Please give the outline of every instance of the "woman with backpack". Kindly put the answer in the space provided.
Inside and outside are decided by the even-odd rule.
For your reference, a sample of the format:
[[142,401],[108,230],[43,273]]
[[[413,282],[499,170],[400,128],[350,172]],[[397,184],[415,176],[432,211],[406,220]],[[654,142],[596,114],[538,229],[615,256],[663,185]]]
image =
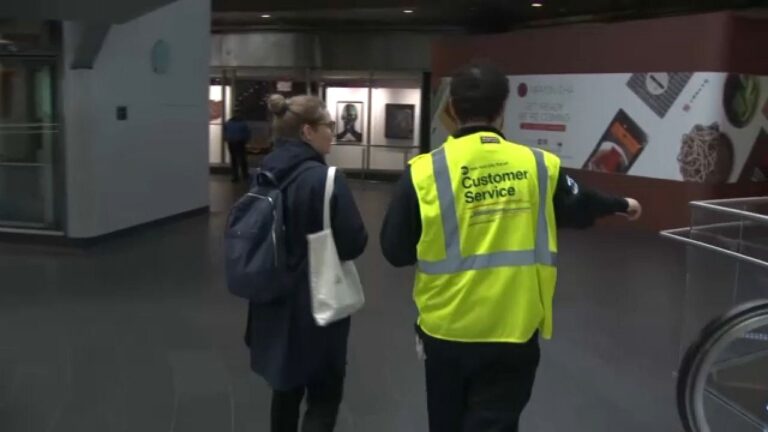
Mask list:
[[[262,170],[272,174],[282,190],[284,205],[285,247],[288,267],[287,294],[268,303],[250,302],[245,340],[251,351],[251,364],[253,371],[264,378],[272,388],[271,432],[297,432],[300,418],[300,405],[306,397],[307,406],[302,432],[332,432],[335,426],[343,393],[350,322],[349,318],[321,327],[315,323],[312,312],[308,264],[308,235],[323,230],[324,192],[328,168],[323,157],[330,152],[336,126],[320,98],[300,95],[287,100],[282,96],[274,94],[269,100],[269,109],[274,114],[273,128],[276,149],[263,160]],[[367,243],[367,233],[349,187],[343,175],[339,173],[335,178],[331,206],[331,226],[339,257],[343,261],[356,259],[363,253]]]

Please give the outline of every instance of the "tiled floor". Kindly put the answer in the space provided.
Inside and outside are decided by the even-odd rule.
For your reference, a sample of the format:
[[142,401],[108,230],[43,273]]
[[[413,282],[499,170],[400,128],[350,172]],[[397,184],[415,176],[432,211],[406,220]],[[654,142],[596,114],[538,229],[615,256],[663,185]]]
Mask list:
[[[222,231],[226,212],[236,193],[224,179],[213,179],[212,214],[153,229],[85,251],[52,250],[0,244],[0,432],[238,432],[267,430],[268,388],[249,371],[242,337],[246,305],[227,294],[222,275]],[[556,305],[556,339],[543,344],[544,356],[531,406],[524,415],[523,432],[678,432],[673,389],[678,350],[679,314],[684,278],[683,251],[651,234],[594,231],[562,233],[561,278]],[[418,432],[426,430],[423,371],[413,352],[412,323],[416,315],[410,297],[412,271],[388,268],[379,252],[377,236],[391,186],[359,182],[353,185],[372,236],[369,248],[358,264],[367,290],[369,306],[354,319],[350,346],[348,386],[338,430],[342,432]]]

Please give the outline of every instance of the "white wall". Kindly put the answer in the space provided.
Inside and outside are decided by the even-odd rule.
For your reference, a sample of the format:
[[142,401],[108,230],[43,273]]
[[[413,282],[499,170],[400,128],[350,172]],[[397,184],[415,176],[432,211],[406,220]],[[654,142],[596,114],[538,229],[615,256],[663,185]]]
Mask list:
[[[224,150],[225,144],[223,140],[223,125],[232,115],[232,86],[211,85],[209,91],[209,102],[226,102],[222,108],[222,117],[213,121],[209,121],[209,164],[222,164],[228,162],[228,153]],[[226,95],[223,94],[226,90]]]
[[[373,88],[372,119],[371,159],[370,164],[371,170],[404,170],[408,160],[419,154],[420,133],[419,129],[421,112],[421,90],[408,88]],[[385,133],[386,123],[386,104],[409,104],[415,106],[414,119],[414,138],[410,140],[387,138]],[[391,146],[399,148],[383,148],[379,146]]]
[[[375,170],[386,170],[391,171],[404,170],[406,161],[419,154],[419,129],[421,110],[421,90],[417,88],[373,88],[369,102],[369,88],[352,88],[328,87],[326,94],[326,103],[332,116],[336,115],[338,102],[364,102],[364,145],[354,146],[334,146],[331,153],[327,158],[328,163],[347,169],[362,169],[364,160],[365,145],[369,144],[368,133],[370,126],[370,169]],[[415,105],[414,129],[414,140],[390,139],[385,137],[386,114],[386,104],[410,104]],[[371,108],[371,125],[368,124],[368,112]],[[381,146],[392,146],[398,148],[387,148]]]
[[[372,145],[401,146],[401,147],[412,146],[418,147],[420,142],[419,129],[421,110],[421,89],[397,88],[373,88],[372,121],[373,125],[372,134]],[[415,109],[414,116],[414,138],[410,140],[398,139],[391,139],[387,138],[385,133],[386,123],[386,104],[407,104],[414,105]]]
[[363,137],[364,143],[359,145],[334,145],[330,154],[326,158],[328,163],[341,168],[352,169],[362,169],[362,165],[364,152],[364,145],[367,141],[369,124],[368,120],[369,100],[369,88],[352,88],[328,87],[326,93],[326,104],[331,115],[338,123],[340,120],[337,116],[338,106],[339,102],[363,102],[363,112],[360,113],[363,121]]
[[[93,237],[202,207],[208,206],[208,94],[210,42],[210,0],[179,0],[178,1],[128,23],[112,27],[93,70],[65,70],[62,86],[65,130],[67,193],[67,233],[71,238]],[[164,39],[171,47],[170,69],[166,75],[157,75],[152,70],[150,53],[155,41]],[[77,43],[75,27],[68,23],[64,25],[65,65],[71,61]],[[116,121],[116,106],[128,106],[128,121]]]

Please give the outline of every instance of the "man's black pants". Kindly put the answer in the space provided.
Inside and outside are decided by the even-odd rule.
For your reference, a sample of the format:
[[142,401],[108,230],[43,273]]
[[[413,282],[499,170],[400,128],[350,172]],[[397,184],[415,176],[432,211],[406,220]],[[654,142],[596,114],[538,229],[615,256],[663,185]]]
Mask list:
[[289,391],[274,391],[271,410],[271,432],[298,432],[301,404],[306,394],[307,400],[307,410],[304,416],[302,432],[332,432],[335,427],[341,402],[343,397],[344,377],[344,371],[330,373],[325,377],[306,386]]
[[498,343],[461,343],[436,339],[418,331],[423,342],[426,356],[426,371],[430,432],[517,432],[521,413],[530,400],[540,356],[538,333],[526,344]]
[[249,175],[249,168],[247,156],[246,142],[242,141],[236,141],[234,142],[228,142],[228,150],[229,148],[231,166],[233,181],[239,181],[242,175],[242,179],[247,179]]

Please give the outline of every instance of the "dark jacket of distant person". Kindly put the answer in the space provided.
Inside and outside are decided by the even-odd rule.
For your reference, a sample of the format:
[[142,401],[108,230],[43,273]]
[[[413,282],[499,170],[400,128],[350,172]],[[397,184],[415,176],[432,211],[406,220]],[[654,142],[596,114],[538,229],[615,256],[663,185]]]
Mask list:
[[[286,241],[289,265],[292,272],[292,295],[264,305],[250,304],[245,338],[251,352],[251,364],[253,371],[262,376],[275,390],[289,390],[305,384],[315,375],[329,369],[343,369],[347,354],[347,340],[350,328],[350,319],[345,319],[323,328],[316,325],[312,316],[308,269],[308,244],[305,236],[322,230],[324,186],[328,168],[322,156],[302,140],[276,138],[274,151],[264,159],[262,168],[273,173],[279,182],[307,163],[313,165],[284,189],[285,207]],[[337,173],[331,209],[332,231],[341,260],[351,260],[361,256],[367,244],[368,236],[346,180],[342,173]]]
[[235,115],[224,124],[224,141],[231,143],[247,143],[251,137],[251,131],[247,122],[239,115]]

